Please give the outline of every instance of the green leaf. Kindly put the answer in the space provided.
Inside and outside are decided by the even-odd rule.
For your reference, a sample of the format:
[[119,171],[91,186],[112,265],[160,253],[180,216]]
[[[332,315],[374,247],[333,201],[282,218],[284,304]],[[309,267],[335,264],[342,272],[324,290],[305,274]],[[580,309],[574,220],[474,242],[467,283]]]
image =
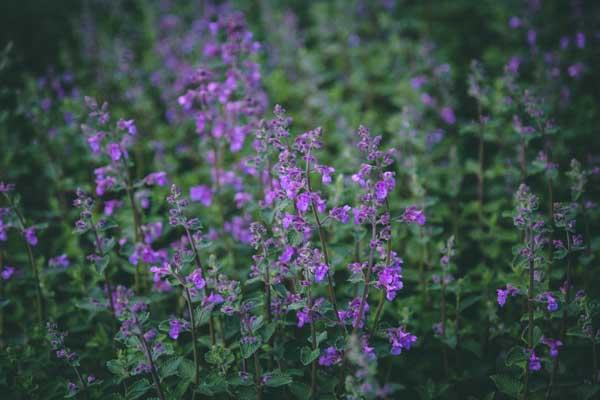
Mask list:
[[319,346],[323,341],[327,339],[327,331],[324,331],[317,335],[317,346]]
[[482,297],[481,295],[477,295],[475,296],[470,296],[461,301],[459,311],[463,311],[474,304],[478,302]]
[[136,382],[128,387],[127,395],[126,399],[132,400],[137,399],[144,395],[151,387],[149,382],[145,379],[141,379]]
[[259,337],[255,337],[256,340],[252,342],[248,343],[245,341],[240,341],[240,345],[241,353],[243,358],[246,359],[253,355],[258,349],[261,345],[262,342]]
[[500,374],[496,375],[489,376],[494,382],[499,391],[503,393],[512,398],[518,398],[520,391],[521,386],[519,381],[510,376]]
[[303,383],[297,382],[293,382],[290,386],[290,390],[291,392],[294,396],[295,397],[300,400],[308,400],[310,397],[310,387],[307,385]]
[[270,379],[266,382],[266,386],[273,387],[278,387],[290,384],[293,380],[292,379],[289,375],[285,374],[273,374]]
[[124,378],[128,376],[128,373],[126,369],[121,360],[110,360],[106,362],[106,366],[109,371],[115,375],[116,375],[121,378]]
[[95,262],[95,267],[97,272],[102,275],[106,269],[109,263],[110,259],[111,258],[107,255],[100,258],[98,258]]
[[320,353],[318,349],[312,350],[306,346],[301,349],[301,360],[302,364],[306,366],[310,364],[316,359],[318,358]]
[[182,358],[178,369],[180,376],[191,382],[194,380],[195,372],[195,367],[194,363],[190,360],[185,358]]
[[164,362],[160,368],[160,375],[163,377],[167,377],[176,374],[182,361],[183,357],[173,357],[168,359]]
[[277,327],[277,323],[273,322],[270,323],[264,326],[264,327],[261,331],[261,335],[264,342],[268,342],[272,336],[275,332]]

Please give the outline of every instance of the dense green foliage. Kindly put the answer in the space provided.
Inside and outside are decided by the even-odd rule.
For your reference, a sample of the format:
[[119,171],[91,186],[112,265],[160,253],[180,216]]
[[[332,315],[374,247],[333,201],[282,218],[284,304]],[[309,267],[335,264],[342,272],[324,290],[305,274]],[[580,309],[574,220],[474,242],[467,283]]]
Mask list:
[[[0,59],[0,302],[0,398],[12,399],[95,398],[225,398],[592,399],[600,397],[600,316],[598,211],[600,164],[599,116],[600,4],[593,1],[283,1],[269,0],[213,5],[209,2],[92,0],[79,3],[1,5],[4,18]],[[30,8],[41,22],[38,31],[22,32]],[[398,331],[418,338],[395,354]],[[379,135],[381,140],[364,152],[359,144]],[[348,222],[332,210],[350,204]],[[400,262],[402,289],[397,281]]]

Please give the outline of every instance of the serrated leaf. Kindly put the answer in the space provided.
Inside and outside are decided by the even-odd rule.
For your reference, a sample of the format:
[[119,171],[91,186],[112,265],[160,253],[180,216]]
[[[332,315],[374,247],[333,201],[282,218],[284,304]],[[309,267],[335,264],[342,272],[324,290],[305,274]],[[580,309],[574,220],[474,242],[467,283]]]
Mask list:
[[293,380],[292,379],[289,375],[285,374],[273,374],[269,380],[265,383],[266,386],[273,387],[278,387],[290,384]]
[[190,360],[185,358],[182,358],[180,364],[178,368],[180,375],[181,376],[187,380],[191,381],[190,382],[194,380],[195,372],[195,367],[194,363]]
[[316,359],[318,358],[320,353],[318,349],[312,350],[306,346],[301,349],[301,360],[302,364],[306,366],[310,364]]
[[106,362],[106,366],[109,371],[115,375],[116,375],[121,378],[127,377],[128,375],[126,368],[120,360],[110,360]]
[[494,381],[499,391],[513,398],[518,398],[520,391],[521,386],[519,381],[507,375],[497,374],[499,375],[493,375],[489,377]]
[[168,359],[163,363],[161,368],[160,369],[161,374],[159,374],[163,377],[166,377],[171,376],[177,373],[179,367],[182,361],[183,357],[173,357]]
[[132,385],[128,386],[128,389],[126,398],[130,400],[138,399],[144,395],[151,387],[149,382],[145,378],[137,381]]
[[262,341],[257,337],[254,338],[257,340],[249,342],[245,341],[240,341],[240,347],[241,353],[243,358],[246,359],[253,355],[258,349],[261,345]]
[[111,258],[107,255],[106,255],[95,260],[95,267],[97,272],[102,275],[106,269],[109,263],[110,259]]

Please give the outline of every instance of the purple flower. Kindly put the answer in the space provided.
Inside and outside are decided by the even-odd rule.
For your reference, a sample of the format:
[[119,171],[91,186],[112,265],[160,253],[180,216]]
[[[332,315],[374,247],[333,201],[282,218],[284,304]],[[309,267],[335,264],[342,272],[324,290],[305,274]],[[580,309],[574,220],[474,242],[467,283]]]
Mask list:
[[333,346],[325,349],[323,354],[319,358],[319,365],[326,366],[331,366],[340,363],[342,359],[342,353]]
[[541,368],[541,361],[539,357],[537,357],[534,350],[531,350],[531,351],[528,362],[528,367],[530,371],[539,371]]
[[448,106],[446,106],[442,108],[440,112],[440,116],[444,122],[450,125],[451,125],[455,124],[456,120],[456,118],[454,112],[452,108]]
[[376,183],[375,188],[375,194],[377,199],[381,201],[385,200],[386,199],[388,195],[388,191],[386,183],[384,181],[380,181]]
[[88,137],[87,136],[87,141],[90,148],[93,154],[99,154],[101,150],[101,142],[105,135],[104,132],[98,132]]
[[173,319],[169,321],[169,333],[168,331],[169,337],[170,337],[174,340],[178,339],[179,335],[181,331],[184,327],[184,324],[180,321],[176,319]]
[[349,221],[349,213],[352,209],[349,205],[345,205],[342,207],[337,207],[333,208],[330,212],[330,216],[335,219],[343,223],[343,224],[347,224]]
[[57,256],[49,260],[49,265],[52,267],[58,267],[65,268],[69,267],[70,263],[70,262],[67,255],[66,254],[62,254],[62,255]]
[[498,303],[502,308],[505,304],[508,296],[515,297],[518,293],[519,295],[519,290],[515,287],[509,284],[507,284],[505,289],[497,289],[497,301]]
[[122,201],[118,200],[106,200],[104,204],[104,215],[109,216],[113,215],[116,209],[120,208],[123,204]]
[[324,280],[328,273],[329,269],[328,265],[323,263],[323,264],[318,265],[315,270],[315,280],[316,282],[320,282]]
[[506,71],[512,74],[517,74],[521,63],[521,59],[518,57],[511,57],[505,68]]
[[583,64],[581,63],[575,63],[568,67],[568,74],[569,76],[574,78],[578,77],[582,74],[583,70]]
[[0,193],[8,193],[14,190],[15,186],[14,184],[6,183],[0,181]]
[[151,173],[144,178],[145,183],[149,185],[166,186],[168,183],[167,175],[166,172],[162,171],[159,171]]
[[575,37],[575,40],[577,47],[581,49],[585,47],[586,43],[586,38],[584,33],[582,32],[578,32]]
[[513,29],[515,29],[519,28],[522,24],[521,20],[520,18],[516,16],[512,16],[509,20],[509,27]]
[[330,184],[332,181],[331,175],[336,171],[333,167],[325,166],[319,166],[318,168],[317,166],[317,170],[322,176],[322,183],[325,184]]
[[109,143],[107,146],[107,152],[110,156],[113,161],[118,161],[122,158],[122,153],[120,145],[117,143]]
[[208,186],[204,185],[198,185],[200,186],[190,187],[190,200],[200,202],[206,207],[210,206],[212,202],[213,192]]
[[295,250],[293,246],[292,246],[287,245],[279,258],[279,261],[283,263],[289,263],[293,257],[295,253]]
[[426,218],[422,210],[420,210],[414,205],[406,208],[401,218],[404,222],[409,223],[415,223],[419,225],[424,225],[426,222]]
[[552,294],[551,292],[546,292],[541,295],[541,298],[547,302],[547,310],[551,312],[554,312],[558,310],[558,303],[556,299]]
[[24,234],[26,240],[30,245],[35,246],[38,244],[38,239],[36,235],[36,231],[34,227],[30,227],[30,228],[25,229]]
[[535,46],[537,38],[537,34],[535,30],[534,29],[530,29],[527,33],[527,42],[528,42],[530,46]]
[[302,309],[297,311],[297,321],[298,319],[297,326],[300,328],[304,326],[306,324],[310,324],[312,321],[310,315],[310,311],[307,306]]
[[77,385],[72,382],[69,382],[67,385],[67,390],[70,395],[74,394],[76,393],[78,389]]
[[341,321],[345,323],[350,323],[354,326],[356,326],[361,329],[364,325],[366,315],[370,308],[370,307],[367,301],[365,301],[363,306],[362,315],[359,316],[361,301],[362,303],[362,297],[355,297],[348,305],[348,310],[338,310],[338,316]]
[[557,357],[559,353],[558,348],[563,346],[563,343],[559,340],[557,339],[543,338],[542,341],[545,345],[549,347],[550,355],[551,357],[555,358]]
[[417,341],[417,337],[406,331],[401,327],[396,328],[388,329],[387,333],[391,346],[390,354],[397,355],[401,354],[402,350],[410,350],[411,346]]
[[187,278],[188,282],[190,282],[194,284],[194,285],[197,289],[201,289],[205,287],[206,286],[206,282],[202,276],[202,270],[200,269],[195,269]]
[[297,208],[299,212],[303,213],[307,212],[310,206],[311,198],[310,194],[305,192],[303,192],[297,197],[296,204]]
[[14,267],[10,266],[7,265],[0,273],[0,277],[4,280],[9,280],[14,274],[16,270]]
[[137,128],[136,128],[134,120],[126,120],[120,119],[117,123],[117,125],[118,129],[125,130],[131,135],[133,136],[137,134]]
[[377,285],[384,288],[386,291],[386,297],[388,301],[392,301],[396,296],[397,291],[403,288],[402,276],[400,273],[400,268],[390,267],[386,267],[379,272]]

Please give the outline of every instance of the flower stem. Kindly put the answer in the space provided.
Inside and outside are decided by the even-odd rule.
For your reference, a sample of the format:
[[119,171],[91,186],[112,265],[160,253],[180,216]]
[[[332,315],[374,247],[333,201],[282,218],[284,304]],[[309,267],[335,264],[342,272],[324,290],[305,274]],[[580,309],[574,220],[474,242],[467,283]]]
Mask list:
[[149,348],[147,343],[143,336],[143,334],[139,334],[138,337],[141,343],[148,362],[150,365],[152,380],[153,378],[155,389],[160,399],[161,400],[165,400],[165,398],[158,374]]
[[[189,316],[190,314],[191,332],[192,339],[193,345],[192,347],[193,351],[194,363],[195,367],[194,378],[194,384],[197,386],[199,383],[199,362],[197,346],[196,333],[195,318],[192,305],[192,301],[190,292],[188,287],[184,285],[185,291],[184,289]],[[192,399],[196,398],[195,397],[195,390],[192,395]]]

